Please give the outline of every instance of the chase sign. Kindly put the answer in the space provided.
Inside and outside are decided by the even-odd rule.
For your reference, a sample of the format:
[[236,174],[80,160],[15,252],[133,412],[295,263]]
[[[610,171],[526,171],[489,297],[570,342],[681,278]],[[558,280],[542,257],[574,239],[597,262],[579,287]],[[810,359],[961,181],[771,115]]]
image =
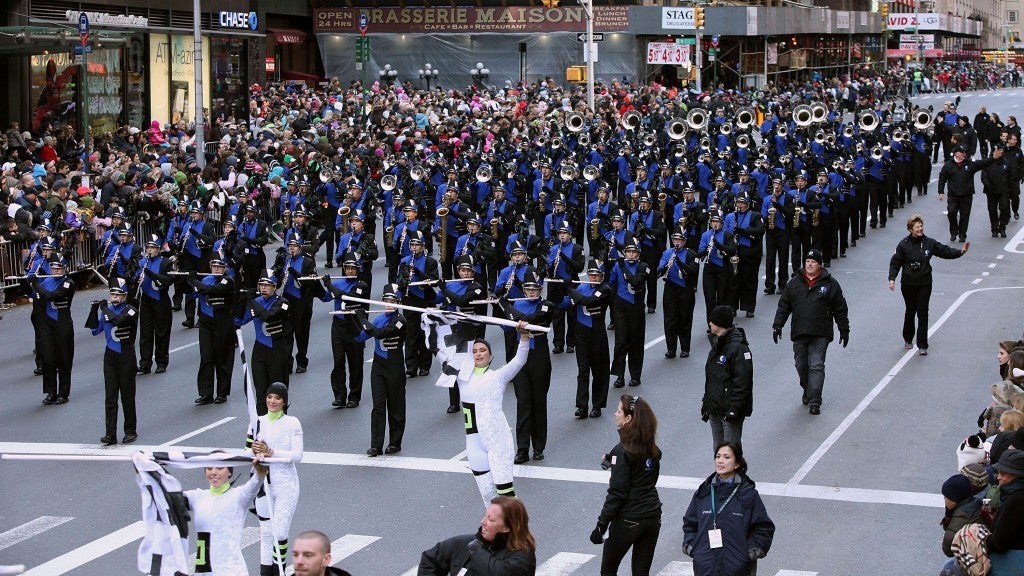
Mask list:
[[258,17],[255,11],[247,12],[235,12],[223,11],[219,13],[218,24],[223,28],[241,28],[256,31],[258,27]]

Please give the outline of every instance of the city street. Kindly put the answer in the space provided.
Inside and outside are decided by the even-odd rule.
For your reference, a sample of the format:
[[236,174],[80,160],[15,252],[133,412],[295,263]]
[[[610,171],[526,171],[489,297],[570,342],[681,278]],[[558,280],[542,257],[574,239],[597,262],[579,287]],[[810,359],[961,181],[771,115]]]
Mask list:
[[[936,574],[943,563],[940,484],[956,470],[955,445],[975,430],[975,418],[990,401],[988,386],[997,380],[997,342],[1021,337],[1024,326],[1024,226],[1011,219],[1007,239],[992,239],[979,183],[969,237],[972,249],[959,261],[933,260],[935,284],[931,302],[930,354],[924,358],[902,348],[902,296],[887,289],[888,261],[912,213],[924,215],[927,234],[943,242],[948,239],[944,207],[935,194],[936,164],[928,194],[898,212],[885,229],[873,230],[829,270],[842,285],[850,307],[851,335],[848,349],[835,342],[829,347],[822,415],[810,416],[802,405],[789,342],[772,343],[771,326],[778,297],[759,294],[756,318],[736,318],[749,339],[755,366],[753,416],[746,421],[743,442],[750,469],[777,529],[772,548],[757,570],[764,575]],[[433,386],[438,372],[409,380],[407,433],[400,455],[369,458],[369,363],[360,407],[332,410],[329,305],[315,304],[309,372],[291,377],[289,413],[302,420],[306,452],[299,470],[301,494],[291,533],[317,528],[335,540],[335,561],[355,576],[414,575],[421,551],[450,536],[475,531],[484,509],[467,465],[462,414],[446,415],[447,391]],[[538,573],[546,576],[598,574],[601,549],[588,542],[607,490],[608,473],[600,470],[600,458],[618,441],[612,414],[619,392],[644,395],[661,422],[663,527],[651,574],[665,576],[693,574],[682,551],[682,518],[695,487],[713,471],[711,432],[699,414],[707,351],[703,299],[698,295],[691,358],[665,360],[661,308],[648,317],[642,386],[610,390],[608,410],[598,419],[575,420],[576,364],[571,355],[553,355],[546,460],[516,466],[516,490],[527,506],[538,545]],[[175,314],[169,372],[138,377],[139,442],[103,448],[103,340],[83,328],[90,301],[104,297],[96,288],[75,298],[76,356],[70,404],[43,407],[41,377],[34,377],[28,304],[4,312],[0,327],[5,335],[0,354],[8,400],[0,408],[0,454],[129,454],[135,450],[201,450],[242,447],[247,423],[239,362],[228,403],[194,407],[197,330],[185,330]],[[130,462],[1,461],[0,476],[5,502],[0,508],[0,565],[25,564],[31,576],[136,574],[136,551],[142,535],[138,489]],[[960,113],[972,118],[981,104],[1004,118],[1024,111],[1024,89],[962,94]],[[251,574],[258,571],[256,518],[249,517],[243,543]],[[201,470],[174,472],[186,488],[205,486]],[[934,94],[914,100],[938,108],[956,94]],[[385,276],[382,261],[375,270],[373,297],[378,298]],[[505,398],[505,415],[515,423],[515,398],[510,387]],[[252,326],[243,328],[248,349],[254,339]],[[490,342],[501,340],[496,327],[489,327]]]

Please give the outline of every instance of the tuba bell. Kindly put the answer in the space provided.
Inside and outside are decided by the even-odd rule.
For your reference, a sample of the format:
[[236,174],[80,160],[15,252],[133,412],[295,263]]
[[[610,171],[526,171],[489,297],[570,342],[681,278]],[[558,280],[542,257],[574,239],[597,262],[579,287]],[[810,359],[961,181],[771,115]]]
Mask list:
[[570,181],[575,179],[577,175],[577,171],[575,166],[571,164],[563,164],[560,168],[559,175],[562,180]]
[[381,178],[380,185],[381,189],[385,191],[389,191],[394,190],[397,186],[397,177],[391,174],[386,174]]
[[932,122],[931,119],[931,115],[929,111],[921,108],[918,108],[912,112],[914,130],[923,131],[928,130],[931,126]]
[[634,110],[630,110],[622,117],[621,124],[625,130],[635,130],[640,125],[642,118],[640,114]]
[[684,119],[674,118],[667,124],[666,130],[670,139],[673,140],[678,140],[684,138],[686,134],[687,125]]
[[808,127],[812,122],[813,116],[811,107],[807,105],[802,104],[795,107],[793,110],[792,116],[795,124],[799,127]]
[[743,131],[752,126],[755,121],[756,117],[754,110],[750,107],[741,107],[736,113],[736,126],[739,130]]
[[332,181],[334,178],[334,172],[329,167],[325,167],[321,169],[318,177],[321,182],[325,184]]
[[811,118],[813,123],[821,123],[826,120],[828,113],[828,108],[823,102],[815,101],[811,105]]
[[491,181],[492,175],[492,169],[488,166],[484,165],[479,167],[476,171],[475,176],[477,181],[482,183]]
[[871,110],[867,110],[858,116],[858,124],[861,131],[870,132],[876,130],[879,124],[879,120],[877,114]]
[[414,181],[418,181],[423,180],[427,175],[427,171],[420,165],[418,164],[413,166],[410,170],[410,176]]
[[593,181],[597,179],[601,174],[601,170],[598,166],[594,165],[587,165],[583,170],[583,174],[584,178],[588,181]]
[[576,133],[582,131],[585,125],[585,119],[583,115],[578,112],[572,112],[565,118],[564,125],[569,132]]
[[686,123],[689,128],[696,131],[704,129],[708,121],[708,114],[703,108],[693,108],[687,114],[686,119]]

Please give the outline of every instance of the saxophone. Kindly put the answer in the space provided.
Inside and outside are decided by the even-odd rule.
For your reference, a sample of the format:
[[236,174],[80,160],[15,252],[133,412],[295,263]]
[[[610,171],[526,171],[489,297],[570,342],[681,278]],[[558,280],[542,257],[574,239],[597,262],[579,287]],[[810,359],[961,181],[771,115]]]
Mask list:
[[774,204],[777,202],[778,196],[774,192],[771,196],[771,205],[767,212],[769,220],[768,227],[771,230],[775,230],[777,226],[776,219],[777,209]]
[[492,213],[492,217],[490,221],[490,229],[492,238],[497,241],[499,235],[500,213],[497,199],[493,200]]
[[594,241],[598,240],[600,236],[599,233],[599,226],[600,222],[598,218],[595,218],[590,221],[590,227],[589,231],[590,239]]
[[794,210],[793,223],[793,229],[798,228],[800,224],[800,217],[803,213],[803,207],[799,205],[799,202],[797,202],[797,205]]
[[394,209],[392,209],[391,214],[391,218],[389,226],[385,228],[384,234],[385,244],[388,246],[393,246],[394,235],[394,231],[396,226],[396,220],[397,220]]
[[[729,259],[730,263],[732,267],[732,271],[734,276],[738,274],[738,268],[740,260],[738,253],[734,253]],[[739,246],[738,241],[738,237],[734,234],[734,242],[737,247]]]

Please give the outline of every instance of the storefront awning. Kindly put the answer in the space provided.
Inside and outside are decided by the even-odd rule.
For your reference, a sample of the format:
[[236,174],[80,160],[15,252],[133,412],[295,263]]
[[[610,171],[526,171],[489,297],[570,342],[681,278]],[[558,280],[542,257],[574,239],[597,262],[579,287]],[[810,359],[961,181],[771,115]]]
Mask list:
[[280,44],[300,44],[305,42],[306,36],[305,32],[296,29],[282,28],[267,28],[267,31],[274,36],[276,42]]

